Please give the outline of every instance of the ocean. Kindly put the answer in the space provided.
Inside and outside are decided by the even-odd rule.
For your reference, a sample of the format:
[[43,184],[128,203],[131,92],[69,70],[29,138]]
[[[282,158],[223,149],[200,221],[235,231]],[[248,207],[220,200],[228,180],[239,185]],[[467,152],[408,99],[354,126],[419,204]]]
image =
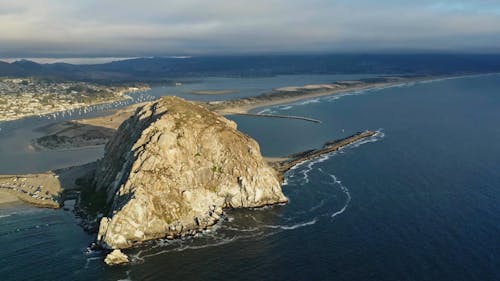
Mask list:
[[[287,205],[251,210],[232,210],[227,212],[227,220],[200,238],[170,241],[166,240],[153,241],[127,252],[132,258],[132,263],[125,266],[105,267],[100,253],[85,254],[85,248],[94,239],[76,225],[71,211],[38,209],[16,204],[0,208],[0,275],[3,280],[371,280],[500,280],[500,79],[500,75],[484,75],[417,83],[319,98],[270,108],[260,108],[255,111],[305,116],[322,120],[321,124],[294,120],[231,116],[241,130],[258,140],[263,154],[267,156],[281,156],[320,146],[325,142],[368,129],[379,131],[376,136],[296,167],[287,173],[283,188],[290,201]],[[2,162],[9,161],[2,155]]]

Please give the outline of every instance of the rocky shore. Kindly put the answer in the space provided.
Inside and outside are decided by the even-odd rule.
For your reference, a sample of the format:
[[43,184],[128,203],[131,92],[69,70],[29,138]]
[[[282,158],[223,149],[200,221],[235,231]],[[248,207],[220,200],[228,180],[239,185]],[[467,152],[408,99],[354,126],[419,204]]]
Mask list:
[[337,151],[348,145],[376,135],[377,133],[376,131],[367,131],[359,132],[355,134],[342,139],[329,142],[326,143],[322,148],[309,150],[291,155],[287,157],[283,160],[274,161],[269,164],[279,173],[281,180],[284,180],[284,176],[286,172],[295,166],[303,162],[307,161],[312,160],[326,154]]
[[[75,212],[82,220],[82,225],[86,230],[97,233],[96,244],[92,247],[101,247],[110,253],[106,259],[107,264],[127,263],[128,257],[119,250],[132,247],[145,241],[159,238],[174,239],[198,234],[215,224],[224,217],[224,209],[231,208],[261,207],[269,205],[286,203],[287,199],[282,193],[280,184],[286,171],[298,164],[337,150],[347,145],[376,134],[371,131],[362,132],[338,141],[327,143],[323,148],[304,152],[270,162],[262,158],[257,142],[237,130],[236,124],[198,104],[173,97],[165,97],[157,101],[143,104],[131,114],[130,108],[126,111],[120,111],[111,116],[99,117],[108,130],[113,125],[105,121],[110,120],[116,123],[127,117],[106,145],[104,158],[96,163],[73,167],[46,174],[53,182],[42,185],[40,175],[33,175],[31,180],[43,189],[34,191],[37,197],[41,193],[51,197],[33,200],[33,194],[29,194],[27,202],[40,206],[57,208],[61,206],[63,190],[79,190]],[[4,183],[27,182],[29,177],[20,175],[0,177],[0,183]],[[71,123],[64,123],[48,129],[65,133],[80,128]],[[53,188],[56,196],[45,191],[48,187]],[[90,126],[91,122],[83,120],[78,123]],[[75,178],[80,178],[76,185]]]
[[[303,152],[271,163],[263,159],[256,141],[237,130],[235,123],[205,107],[214,109],[212,105],[190,102],[174,97],[165,97],[153,102],[131,106],[108,116],[62,123],[43,129],[48,134],[34,142],[43,149],[68,149],[103,144],[107,142],[103,159],[81,170],[73,170],[70,183],[66,179],[64,185],[71,186],[80,190],[74,212],[82,219],[82,225],[86,230],[97,233],[96,245],[111,252],[106,259],[107,264],[117,264],[126,262],[128,257],[119,250],[128,248],[149,240],[161,238],[174,239],[198,234],[215,224],[224,217],[224,208],[262,207],[269,205],[286,203],[287,199],[281,191],[281,183],[287,170],[300,163],[340,149],[349,144],[374,135],[372,131],[362,132],[341,140],[329,143],[320,149]],[[385,81],[376,83],[352,82],[330,86],[279,89],[275,93],[228,102],[216,108],[232,109],[243,104],[249,108],[268,103],[288,102],[290,98],[308,98],[311,94],[332,94],[331,90],[348,90],[385,85],[389,82]],[[58,190],[59,196],[54,207],[60,207],[63,188],[59,181]],[[74,180],[78,174],[80,178],[77,187]],[[67,175],[69,170],[60,173]],[[312,119],[307,121],[320,122]]]
[[93,189],[88,196],[83,193],[80,203],[81,210],[91,209],[97,217],[103,216],[100,221],[97,242],[104,249],[124,249],[151,239],[163,238],[172,239],[198,233],[215,224],[222,217],[224,208],[264,207],[268,205],[286,203],[287,199],[282,192],[278,174],[262,158],[257,142],[236,129],[236,124],[198,104],[174,97],[165,97],[157,101],[149,103],[139,108],[134,115],[123,123],[106,146],[104,158],[100,161],[90,183]]

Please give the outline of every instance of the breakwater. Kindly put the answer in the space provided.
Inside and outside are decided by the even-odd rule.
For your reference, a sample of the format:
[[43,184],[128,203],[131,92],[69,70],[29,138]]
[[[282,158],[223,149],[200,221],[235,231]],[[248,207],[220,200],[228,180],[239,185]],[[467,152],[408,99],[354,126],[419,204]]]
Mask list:
[[377,132],[368,130],[367,131],[359,132],[355,134],[339,140],[332,141],[325,143],[323,147],[318,149],[313,149],[298,153],[288,156],[286,160],[270,163],[271,166],[279,173],[282,180],[284,179],[284,174],[289,170],[295,166],[303,162],[307,161],[312,160],[321,156],[338,150],[346,146],[359,141],[373,136],[377,134]]

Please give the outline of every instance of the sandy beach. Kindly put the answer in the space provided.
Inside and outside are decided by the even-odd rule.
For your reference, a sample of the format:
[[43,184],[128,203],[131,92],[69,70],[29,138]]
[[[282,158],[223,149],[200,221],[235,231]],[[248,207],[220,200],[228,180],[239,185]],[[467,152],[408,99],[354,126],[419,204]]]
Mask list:
[[80,188],[76,183],[76,179],[85,175],[95,169],[97,163],[94,162],[86,164],[37,174],[11,175],[0,175],[0,204],[5,203],[17,202],[22,201],[39,207],[52,208],[57,208],[61,207],[63,196],[63,192],[67,191],[76,190]]
[[[389,86],[413,81],[417,79],[411,79],[395,77],[393,82],[371,83],[364,83],[361,85],[356,85],[360,81],[343,81],[341,86],[335,84],[319,85],[306,85],[299,87],[287,87],[276,89],[273,96],[270,96],[266,93],[253,97],[227,101],[203,103],[204,105],[222,115],[229,115],[237,113],[241,113],[245,114],[256,108],[285,104],[313,98],[337,94],[341,94],[353,91],[363,90]],[[123,109],[115,111],[113,114],[96,118],[84,119],[76,121],[80,124],[84,124],[93,126],[117,129],[121,123],[132,115],[138,107],[145,103],[131,105]]]
[[45,173],[20,175],[0,175],[0,188],[5,191],[9,192],[21,200],[37,206],[53,208],[58,208],[60,204],[60,200],[62,188],[58,179],[58,176],[50,172]]
[[[338,95],[358,91],[402,85],[409,83],[420,82],[453,77],[448,76],[444,77],[429,76],[425,77],[383,77],[370,81],[340,81],[329,84],[308,85],[278,88],[268,93],[264,93],[256,96],[232,100],[199,103],[222,115],[248,114],[254,109],[292,103],[305,100],[334,95]],[[37,139],[33,142],[38,149],[70,149],[100,145],[104,145],[112,133],[144,103],[130,105],[105,116],[93,118],[68,121],[64,124],[54,125],[50,128],[46,128],[46,136]],[[271,116],[252,114],[252,116],[300,119],[319,123],[322,121],[300,116]]]
[[[248,113],[252,110],[262,107],[267,107],[292,103],[304,100],[333,95],[344,94],[349,92],[388,87],[410,82],[414,82],[425,79],[405,79],[394,82],[373,83],[350,86],[343,88],[335,88],[330,85],[307,85],[303,87],[293,87],[281,88],[282,97],[278,97],[260,98],[262,96],[258,96],[253,99],[248,99],[247,103],[244,102],[244,99],[235,101],[231,103],[223,103],[223,108],[219,109],[215,109],[215,111],[222,115],[229,115],[237,113]],[[295,94],[302,91],[307,89],[307,91],[300,94]],[[292,96],[288,95],[291,93],[295,95]]]
[[14,192],[8,190],[4,190],[0,189],[0,204],[4,204],[16,202],[19,202],[20,200],[14,193]]
[[341,81],[330,84],[315,84],[309,85],[277,88],[274,92],[253,97],[229,101],[208,102],[208,107],[222,115],[241,114],[246,114],[255,109],[263,107],[268,107],[292,103],[305,100],[334,95],[344,94],[358,91],[382,88],[404,85],[409,83],[428,82],[443,79],[449,79],[478,76],[478,74],[463,75],[433,76],[409,77],[392,77],[380,78],[388,80],[381,82]]

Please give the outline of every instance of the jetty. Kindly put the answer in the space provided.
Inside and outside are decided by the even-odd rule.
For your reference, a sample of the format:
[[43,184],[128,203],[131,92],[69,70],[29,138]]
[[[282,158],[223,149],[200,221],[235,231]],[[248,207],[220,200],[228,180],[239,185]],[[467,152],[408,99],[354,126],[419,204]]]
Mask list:
[[274,161],[269,163],[279,174],[281,180],[284,180],[284,174],[289,170],[295,166],[303,162],[312,160],[322,156],[329,153],[337,151],[348,145],[376,135],[378,133],[375,131],[366,130],[368,131],[359,132],[353,135],[341,139],[328,142],[324,144],[324,146],[318,149],[313,149],[291,155],[280,161]]

